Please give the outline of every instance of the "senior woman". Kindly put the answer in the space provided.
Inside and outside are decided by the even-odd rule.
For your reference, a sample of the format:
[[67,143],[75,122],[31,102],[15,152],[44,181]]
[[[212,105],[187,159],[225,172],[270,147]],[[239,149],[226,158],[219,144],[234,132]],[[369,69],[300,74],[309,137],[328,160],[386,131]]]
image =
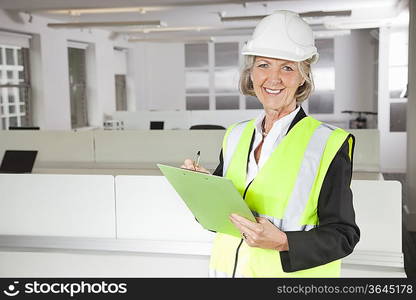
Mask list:
[[[356,224],[350,186],[352,171],[352,156],[354,145],[354,137],[345,131],[307,116],[301,107],[301,103],[308,98],[313,88],[311,65],[319,58],[311,29],[295,12],[279,11],[262,20],[257,26],[252,37],[243,50],[245,61],[240,80],[240,90],[246,95],[255,95],[263,106],[264,112],[255,119],[234,124],[226,131],[220,156],[220,163],[213,174],[230,178],[256,217],[257,222],[252,222],[236,214],[230,215],[230,220],[241,232],[241,239],[225,234],[217,233],[214,241],[210,264],[210,276],[222,277],[338,277],[340,273],[341,258],[351,253],[359,239],[360,231]],[[203,167],[197,166],[188,158],[182,167],[207,172]]]

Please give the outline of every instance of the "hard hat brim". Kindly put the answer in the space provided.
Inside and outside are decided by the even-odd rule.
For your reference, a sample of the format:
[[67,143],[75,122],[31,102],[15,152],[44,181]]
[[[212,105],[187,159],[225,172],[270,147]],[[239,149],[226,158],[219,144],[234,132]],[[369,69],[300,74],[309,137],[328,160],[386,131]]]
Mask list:
[[312,64],[317,62],[319,58],[319,55],[316,51],[311,57],[310,55],[306,56],[298,56],[293,53],[280,50],[263,48],[263,49],[258,48],[256,49],[252,49],[248,50],[243,48],[241,55],[249,55],[265,57],[280,59],[281,59],[298,62],[306,60],[312,57],[313,57]]

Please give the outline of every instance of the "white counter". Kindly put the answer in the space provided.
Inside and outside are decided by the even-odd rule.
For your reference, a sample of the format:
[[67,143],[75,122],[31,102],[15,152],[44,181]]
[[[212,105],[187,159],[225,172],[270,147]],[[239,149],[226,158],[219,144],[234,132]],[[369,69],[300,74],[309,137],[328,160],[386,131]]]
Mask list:
[[[213,233],[203,230],[163,176],[58,175],[31,174],[23,175],[0,174],[0,190],[8,192],[2,194],[0,204],[0,277],[55,276],[154,276],[183,277],[206,276]],[[361,239],[353,254],[343,259],[342,275],[346,277],[404,277],[401,235],[401,184],[393,181],[353,181],[352,186],[357,223],[361,230]],[[50,267],[38,269],[41,263]],[[164,270],[162,262],[169,264]],[[117,265],[117,257],[123,265]]]

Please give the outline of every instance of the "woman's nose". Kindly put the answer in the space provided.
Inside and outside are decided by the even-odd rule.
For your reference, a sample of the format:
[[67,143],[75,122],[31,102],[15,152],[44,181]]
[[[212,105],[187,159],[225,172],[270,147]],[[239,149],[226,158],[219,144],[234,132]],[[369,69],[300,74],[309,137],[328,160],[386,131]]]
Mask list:
[[271,70],[268,75],[268,79],[267,82],[272,85],[276,85],[281,83],[282,82],[279,71],[275,70]]
[[281,80],[279,72],[271,72],[268,77],[267,80],[268,84],[269,84],[273,86],[277,85],[281,83],[282,83],[282,78]]
[[269,78],[268,83],[273,86],[277,85],[281,83],[281,80],[279,79],[270,79]]

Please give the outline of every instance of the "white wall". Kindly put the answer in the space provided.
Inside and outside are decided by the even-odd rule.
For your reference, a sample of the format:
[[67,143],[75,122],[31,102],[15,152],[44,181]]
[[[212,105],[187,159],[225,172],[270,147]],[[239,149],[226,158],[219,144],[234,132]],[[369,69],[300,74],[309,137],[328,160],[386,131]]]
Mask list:
[[[112,41],[108,39],[109,33],[101,30],[59,29],[52,29],[47,27],[47,23],[57,21],[34,16],[32,24],[27,22],[27,16],[23,15],[22,23],[18,23],[10,19],[4,11],[0,9],[0,22],[2,30],[32,34],[31,51],[30,55],[31,63],[31,78],[33,87],[34,123],[44,129],[71,129],[70,113],[67,44],[68,40],[84,42],[90,44],[87,54],[87,69],[89,112],[89,121],[91,126],[101,126],[104,114],[112,114],[115,109],[115,91],[114,74],[117,61],[114,57],[114,46],[128,48],[133,46],[121,40]],[[134,73],[134,68],[129,71]],[[130,92],[127,97],[132,97]]]
[[31,77],[33,84],[33,117],[35,125],[39,126],[43,129],[49,128],[58,129],[70,129],[71,125],[71,120],[69,90],[68,63],[68,56],[65,38],[60,34],[49,29],[45,29],[42,34],[37,34],[33,37],[30,54],[31,64]]
[[384,27],[380,29],[380,45],[379,58],[380,56],[379,71],[378,104],[379,110],[378,121],[380,133],[380,149],[381,171],[384,172],[406,172],[406,159],[407,153],[406,132],[390,132],[390,105],[388,80],[389,76],[388,72],[389,66],[389,42],[390,28]]
[[115,71],[114,69],[115,74],[127,74],[127,50],[125,49],[114,49],[114,53],[115,65],[114,63]]
[[336,37],[334,46],[335,64],[336,73],[335,74],[336,87],[335,94],[335,112],[334,117],[344,119],[356,118],[358,116],[341,113],[343,110],[366,111],[370,111],[377,112],[377,70],[376,70],[378,42],[370,33],[375,29],[363,29],[361,30],[352,30],[350,35]]
[[377,81],[377,74],[374,66],[377,62],[377,56],[378,42],[370,33],[376,29],[362,29],[360,30],[352,30],[350,35],[335,37],[335,57],[336,79],[336,93],[337,107],[340,111],[345,110],[377,111],[376,91]]
[[87,86],[90,96],[88,99],[88,115],[89,125],[102,127],[104,116],[104,114],[110,114],[115,111],[115,84],[114,77],[116,69],[114,63],[116,61],[113,48],[113,44],[105,38],[97,40],[93,48],[87,51],[87,64],[90,66],[87,69]]
[[141,46],[139,45],[133,45],[133,47],[128,50],[126,54],[126,84],[127,92],[126,90],[127,102],[127,111],[135,111],[139,109],[137,105],[137,99],[140,99],[139,94],[141,90],[136,84],[141,81],[141,76],[144,76],[140,71],[141,62],[139,52],[135,50]]
[[136,106],[137,110],[185,110],[185,96],[184,43],[141,43],[135,48],[134,53],[135,58],[132,62],[139,73],[134,82],[137,88],[136,99]]

